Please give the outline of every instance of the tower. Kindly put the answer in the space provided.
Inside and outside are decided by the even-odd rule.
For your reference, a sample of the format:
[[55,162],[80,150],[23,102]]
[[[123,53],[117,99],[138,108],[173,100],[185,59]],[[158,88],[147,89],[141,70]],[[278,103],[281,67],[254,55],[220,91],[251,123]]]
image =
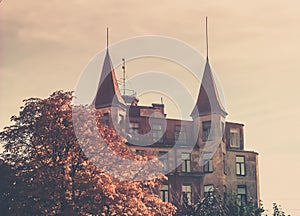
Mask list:
[[210,65],[208,54],[208,43],[207,20],[206,16],[206,41],[207,53],[206,62],[202,79],[199,90],[197,101],[191,115],[193,119],[194,129],[194,141],[198,146],[200,155],[199,162],[204,168],[203,172],[208,174],[203,177],[201,184],[204,185],[204,193],[212,187],[211,182],[215,182],[214,187],[218,188],[219,192],[224,193],[223,185],[225,185],[226,180],[226,176],[224,175],[222,163],[226,154],[226,146],[223,140],[223,135],[225,127],[225,118],[227,113],[220,100],[217,88]]
[[206,19],[206,45],[207,51],[206,62],[204,71],[200,87],[196,104],[191,114],[195,125],[199,133],[196,132],[198,139],[198,143],[200,146],[205,142],[212,140],[216,135],[222,135],[224,131],[224,124],[227,113],[220,100],[218,92],[209,61],[208,52],[208,29],[207,16]]
[[107,44],[106,53],[103,64],[102,71],[96,94],[93,103],[96,109],[101,111],[103,115],[103,120],[105,124],[119,128],[123,130],[125,127],[126,104],[121,95],[117,81],[113,65],[109,54],[108,43],[108,28],[107,30]]

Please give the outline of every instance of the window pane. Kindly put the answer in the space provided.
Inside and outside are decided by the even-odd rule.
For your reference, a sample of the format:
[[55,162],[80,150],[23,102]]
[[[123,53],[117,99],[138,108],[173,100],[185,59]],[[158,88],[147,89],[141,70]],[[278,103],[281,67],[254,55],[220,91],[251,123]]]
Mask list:
[[124,122],[124,116],[121,114],[119,114],[118,117],[118,124],[123,124]]
[[152,137],[154,142],[162,142],[163,140],[163,128],[161,124],[153,124],[151,127],[152,133]]
[[203,153],[203,160],[204,172],[213,172],[213,159],[212,161],[213,154],[211,153]]
[[210,140],[211,135],[210,137],[211,125],[211,121],[205,121],[203,122],[202,123],[202,137],[203,141],[205,141]]
[[236,162],[238,162],[243,163],[244,161],[244,157],[238,156],[236,158]]
[[131,136],[132,134],[132,139],[136,141],[140,140],[139,139],[139,123],[137,122],[131,122],[129,123],[130,131]]
[[165,172],[168,168],[168,160],[167,153],[169,152],[160,151],[159,154],[159,159],[163,165],[163,170],[165,170]]
[[182,172],[191,172],[191,154],[189,153],[181,153],[182,167]]
[[190,160],[191,158],[191,154],[189,153],[181,153],[181,156],[182,160]]
[[243,163],[241,166],[241,172],[240,170],[241,174],[240,172],[241,175],[245,175],[245,168]]
[[243,156],[236,156],[236,174],[239,175],[246,175],[245,164],[245,157]]
[[180,142],[178,143],[186,144],[186,130],[185,126],[181,126],[177,125],[176,127],[175,125],[174,137],[175,135],[175,142]]
[[188,202],[190,202],[192,198],[192,190],[191,185],[182,185],[182,197],[184,202],[185,197],[186,197]]
[[243,187],[239,187],[238,190],[238,194],[246,194],[246,189]]
[[212,185],[205,185],[204,187],[204,191],[205,193],[210,192],[212,192],[214,190],[214,186]]
[[240,165],[241,164],[236,164],[236,174],[239,175],[241,174]]
[[161,200],[165,201],[163,202],[168,202],[169,200],[168,194],[169,196],[168,192],[169,194],[168,189],[169,191],[168,186],[169,185],[162,185],[160,189],[160,194],[159,192]]
[[230,146],[235,147],[240,147],[240,133],[239,128],[230,128]]

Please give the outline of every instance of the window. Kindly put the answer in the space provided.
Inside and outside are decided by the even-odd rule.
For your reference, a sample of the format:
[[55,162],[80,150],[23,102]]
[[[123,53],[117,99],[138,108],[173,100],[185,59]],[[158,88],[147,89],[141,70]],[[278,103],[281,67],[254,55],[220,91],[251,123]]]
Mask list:
[[140,140],[139,139],[139,123],[137,122],[131,122],[129,123],[130,131],[131,136],[132,134],[132,139],[136,141]]
[[207,198],[213,197],[212,194],[214,190],[214,186],[212,185],[204,185],[204,197]]
[[145,156],[145,150],[138,150],[137,148],[136,153],[136,154],[140,155]]
[[184,126],[177,125],[176,127],[175,125],[175,129],[174,133],[175,137],[175,142],[177,142],[181,144],[186,144],[186,127]]
[[222,141],[225,142],[225,123],[223,122],[221,122],[221,129],[222,137]]
[[205,173],[209,173],[213,172],[213,154],[211,153],[203,153],[203,168]]
[[104,113],[102,118],[103,120],[102,119],[103,123],[104,124],[108,126],[109,126],[109,113]]
[[223,171],[225,175],[227,174],[226,163],[226,155],[227,154],[223,153]]
[[191,172],[191,154],[189,153],[181,153],[182,167],[182,172]]
[[202,140],[205,141],[211,140],[211,134],[210,136],[211,126],[211,121],[205,121],[203,122],[202,123]]
[[240,176],[244,176],[246,175],[245,164],[245,157],[243,156],[236,156],[236,175]]
[[247,190],[246,185],[238,185],[237,189],[237,193],[238,203],[239,205],[246,204],[247,200]]
[[190,203],[192,200],[192,190],[191,185],[185,184],[183,184],[182,187],[182,201],[185,202]]
[[163,128],[161,124],[153,124],[151,129],[152,131],[152,137],[153,142],[163,142]]
[[161,189],[160,187],[160,192],[159,190],[161,200],[165,202],[169,202],[169,186],[167,185],[162,185]]
[[167,153],[169,152],[160,151],[159,154],[159,159],[163,165],[163,170],[166,171],[168,170],[168,160]]
[[227,187],[225,184],[223,187],[223,198],[225,202],[227,198]]
[[122,126],[123,126],[124,122],[124,116],[121,114],[119,114],[118,117],[118,124]]
[[239,128],[230,128],[230,146],[233,147],[240,147],[240,132]]

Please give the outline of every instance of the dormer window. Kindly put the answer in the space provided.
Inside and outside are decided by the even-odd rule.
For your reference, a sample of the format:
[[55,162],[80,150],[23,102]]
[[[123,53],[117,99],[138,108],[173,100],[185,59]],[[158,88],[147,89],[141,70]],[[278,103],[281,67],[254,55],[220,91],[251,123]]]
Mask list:
[[177,142],[181,144],[186,144],[186,127],[184,126],[176,125],[174,130],[175,142]]
[[162,143],[163,141],[163,126],[160,124],[153,124],[151,130],[152,128],[152,138],[153,142],[157,142]]

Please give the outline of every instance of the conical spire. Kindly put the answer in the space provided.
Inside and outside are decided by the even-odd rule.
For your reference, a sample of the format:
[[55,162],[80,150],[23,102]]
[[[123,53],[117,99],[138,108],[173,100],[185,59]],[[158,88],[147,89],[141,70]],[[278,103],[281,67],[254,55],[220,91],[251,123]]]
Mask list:
[[221,114],[222,116],[226,116],[227,114],[219,98],[218,92],[215,83],[209,63],[208,58],[206,63],[202,80],[196,104],[191,114],[192,118],[199,116],[207,115],[212,114]]
[[204,71],[200,88],[197,100],[197,102],[191,114],[192,118],[199,116],[207,115],[212,114],[220,114],[225,117],[227,114],[220,100],[213,76],[209,62],[208,51],[208,20],[206,16],[206,49],[207,53],[206,58],[206,63]]
[[[107,43],[107,47],[106,54],[103,65],[100,79],[96,96],[93,102],[94,106],[95,105],[96,109],[107,107],[116,106],[126,107],[126,104],[123,99],[120,92],[115,74],[113,65],[110,58],[108,47],[108,42]],[[108,36],[108,32],[107,30],[107,34]],[[107,40],[108,41],[108,37]]]

